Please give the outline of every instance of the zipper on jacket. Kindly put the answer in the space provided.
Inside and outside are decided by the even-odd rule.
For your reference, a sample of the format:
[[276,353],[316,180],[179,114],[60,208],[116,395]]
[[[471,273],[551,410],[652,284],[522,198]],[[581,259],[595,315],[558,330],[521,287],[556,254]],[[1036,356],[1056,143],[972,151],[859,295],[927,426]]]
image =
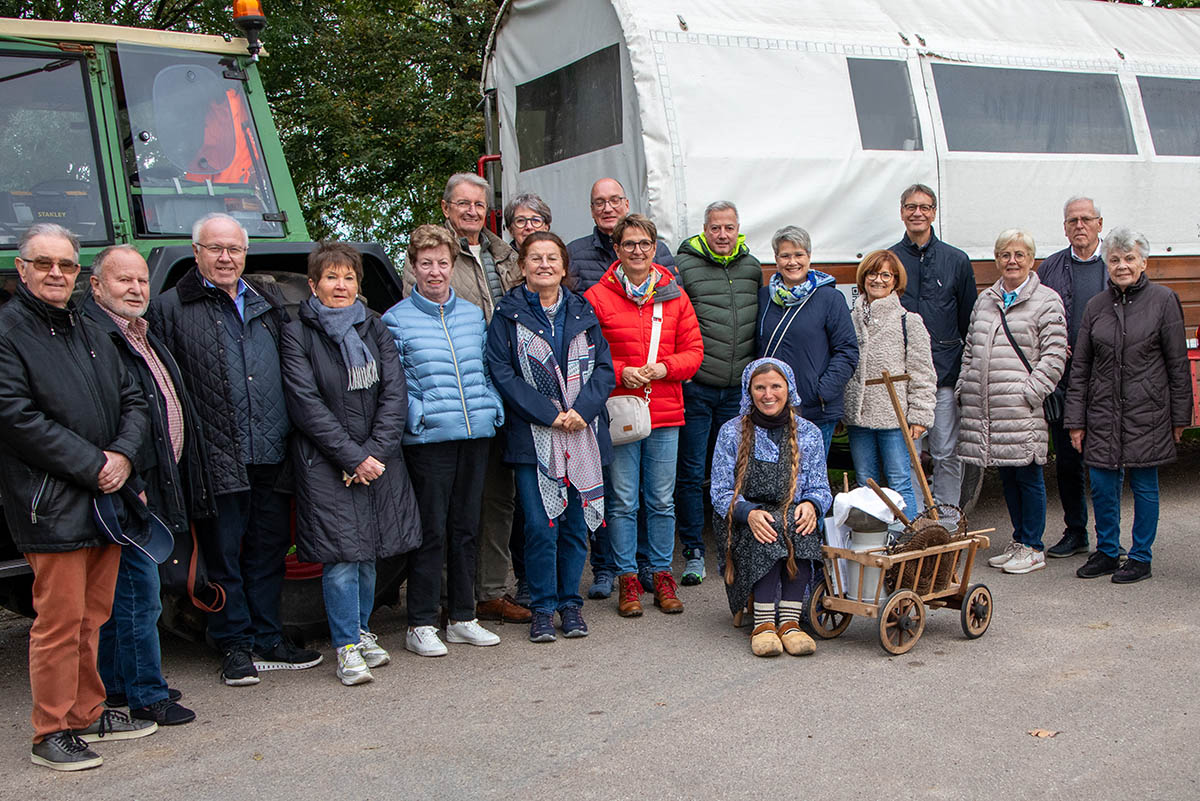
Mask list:
[[460,394],[467,431],[468,439],[472,438],[472,434],[467,404],[465,398],[465,391],[462,382],[457,360],[457,357],[452,338],[449,333],[446,325],[444,311],[444,305],[439,304],[439,318],[449,345],[451,350],[452,361]]
[[725,271],[729,287],[730,308],[733,312],[732,335],[730,345],[730,375],[727,386],[733,386],[735,381],[736,342],[739,328],[738,313],[733,280],[729,275],[727,266]]
[[49,472],[44,477],[39,488],[33,496],[31,503],[31,523],[37,524],[37,510],[49,480]]

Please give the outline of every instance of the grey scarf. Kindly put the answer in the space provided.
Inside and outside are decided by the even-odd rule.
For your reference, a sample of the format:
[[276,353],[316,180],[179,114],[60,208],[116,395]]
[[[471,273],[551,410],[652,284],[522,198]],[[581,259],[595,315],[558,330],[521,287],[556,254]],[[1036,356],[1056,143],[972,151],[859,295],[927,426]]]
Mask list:
[[354,327],[366,320],[366,307],[359,299],[347,307],[336,309],[324,305],[314,295],[307,300],[310,309],[315,313],[322,328],[329,337],[338,344],[349,375],[348,391],[366,389],[378,382],[379,376],[377,363]]

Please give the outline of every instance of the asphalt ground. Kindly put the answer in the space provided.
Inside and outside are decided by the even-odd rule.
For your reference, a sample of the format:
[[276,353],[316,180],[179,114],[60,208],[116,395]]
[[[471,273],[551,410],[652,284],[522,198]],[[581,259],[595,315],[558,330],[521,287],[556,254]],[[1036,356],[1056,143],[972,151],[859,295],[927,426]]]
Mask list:
[[[370,684],[346,689],[336,680],[328,641],[311,643],[325,651],[326,663],[310,671],[265,673],[258,687],[228,688],[220,683],[218,659],[203,646],[164,636],[164,671],[199,719],[143,739],[95,746],[106,760],[102,768],[75,774],[57,774],[29,763],[30,707],[26,653],[28,620],[0,618],[0,799],[411,799],[908,799],[1200,799],[1200,710],[1195,673],[1200,664],[1200,568],[1195,543],[1200,524],[1199,451],[1192,447],[1179,463],[1163,471],[1161,517],[1151,580],[1128,586],[1073,577],[1085,557],[1051,560],[1045,571],[1013,577],[988,568],[982,561],[1002,548],[1011,532],[995,476],[990,476],[970,527],[997,526],[990,551],[979,555],[974,575],[994,592],[995,614],[989,630],[980,640],[965,639],[955,610],[932,610],[923,637],[907,655],[891,657],[880,648],[875,621],[856,618],[839,639],[820,642],[813,657],[758,659],[749,652],[748,629],[732,629],[722,586],[713,573],[700,587],[680,588],[686,612],[668,617],[649,604],[642,619],[618,618],[614,599],[585,603],[590,637],[531,645],[525,626],[498,625],[503,643],[488,650],[451,645],[448,658],[424,659],[403,650],[403,609],[381,608],[372,623],[394,660]],[[1059,512],[1051,475],[1048,544],[1057,541]],[[1125,495],[1126,533],[1133,502]]]

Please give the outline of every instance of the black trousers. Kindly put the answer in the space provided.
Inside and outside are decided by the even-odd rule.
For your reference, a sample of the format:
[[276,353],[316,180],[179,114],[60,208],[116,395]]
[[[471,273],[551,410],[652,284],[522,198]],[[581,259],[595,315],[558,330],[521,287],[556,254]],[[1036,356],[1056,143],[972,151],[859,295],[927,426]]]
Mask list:
[[455,622],[475,619],[476,544],[478,535],[484,476],[487,467],[490,438],[404,446],[404,455],[420,512],[422,527],[422,544],[408,555],[407,604],[409,626],[437,625],[438,608],[442,593],[442,563],[446,565],[446,595],[449,618]]
[[1069,433],[1059,422],[1049,424],[1055,451],[1055,463],[1058,491],[1063,509],[1066,532],[1074,533],[1087,540],[1088,517],[1086,484],[1085,479],[1087,469],[1082,460],[1082,456],[1071,444]]

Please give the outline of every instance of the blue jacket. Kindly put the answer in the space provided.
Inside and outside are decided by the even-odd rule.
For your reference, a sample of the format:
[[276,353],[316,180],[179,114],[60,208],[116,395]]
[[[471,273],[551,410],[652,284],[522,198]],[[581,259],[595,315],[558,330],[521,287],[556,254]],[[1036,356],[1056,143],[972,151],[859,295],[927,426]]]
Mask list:
[[[797,313],[772,301],[769,286],[761,287],[758,296],[758,357],[771,356],[789,364],[794,374],[803,417],[817,424],[836,422],[842,418],[844,406],[844,387],[853,375],[859,359],[858,342],[845,297],[835,286],[831,276],[827,282],[820,283]],[[775,343],[771,336],[778,326],[780,333],[786,328],[787,332]]]
[[[503,459],[510,464],[538,464],[530,424],[551,425],[559,412],[547,396],[528,384],[522,376],[517,353],[516,325],[519,321],[540,334],[550,328],[539,301],[529,302],[524,286],[512,290],[500,300],[487,333],[487,359],[492,378],[507,407],[505,430],[507,438]],[[564,301],[555,321],[562,331],[562,337],[542,337],[553,346],[560,365],[565,365],[568,345],[580,332],[586,332],[593,349],[594,368],[590,378],[581,389],[572,408],[589,423],[598,417],[597,437],[602,463],[607,465],[612,457],[606,402],[615,385],[615,376],[608,344],[603,335],[596,313],[584,296],[563,287]],[[561,394],[556,392],[555,397],[562,403]]]
[[[594,227],[591,234],[572,241],[567,246],[569,260],[568,273],[575,281],[575,292],[582,293],[598,282],[607,270],[618,259],[610,237]],[[678,275],[674,257],[669,248],[663,241],[659,240],[656,245],[656,252],[654,263],[667,268],[674,275]]]
[[452,289],[446,304],[433,303],[415,291],[388,311],[382,318],[394,338],[405,373],[408,393],[408,411],[403,442],[407,445],[492,437],[503,422],[503,405],[490,380],[484,361],[485,324],[482,311],[473,304],[460,300]]
[[900,259],[907,273],[907,285],[901,300],[903,307],[920,315],[930,335],[933,360],[937,375],[937,387],[954,387],[959,375],[966,336],[975,302],[978,295],[973,267],[966,252],[940,241],[931,231],[931,239],[923,249],[914,244],[906,234],[900,242],[890,248]]

